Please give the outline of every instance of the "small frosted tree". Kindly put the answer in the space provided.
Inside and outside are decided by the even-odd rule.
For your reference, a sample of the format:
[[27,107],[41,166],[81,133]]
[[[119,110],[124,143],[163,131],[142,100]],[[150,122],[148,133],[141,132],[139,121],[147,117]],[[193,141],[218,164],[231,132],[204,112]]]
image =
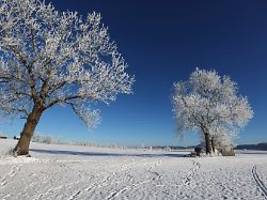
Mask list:
[[206,146],[206,154],[213,154],[212,141],[212,137],[216,138],[217,140],[221,138],[229,143],[229,140],[225,140],[233,137],[237,135],[241,127],[244,127],[253,116],[253,112],[248,102],[247,98],[238,94],[237,84],[230,79],[230,77],[226,76],[221,77],[215,70],[201,70],[197,68],[190,76],[188,81],[182,81],[174,84],[173,107],[175,113],[179,135],[192,130],[194,130],[201,134],[204,139]]
[[28,154],[30,142],[34,131],[43,113],[48,109],[56,105],[69,105],[73,110],[87,125],[91,127],[95,125],[99,119],[98,110],[92,109],[92,104],[99,102],[108,103],[115,100],[117,95],[121,93],[127,94],[131,93],[134,78],[125,72],[127,65],[118,50],[116,45],[109,37],[107,28],[101,22],[101,15],[94,12],[84,18],[80,16],[75,12],[58,12],[53,5],[37,0],[0,0],[0,105],[1,111],[5,114],[11,114],[27,119],[22,131],[20,139],[14,150],[17,155],[21,155]]

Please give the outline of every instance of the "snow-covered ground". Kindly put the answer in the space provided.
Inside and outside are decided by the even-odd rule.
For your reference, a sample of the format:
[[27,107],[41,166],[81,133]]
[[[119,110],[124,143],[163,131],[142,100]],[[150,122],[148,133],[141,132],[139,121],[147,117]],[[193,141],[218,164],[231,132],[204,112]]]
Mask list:
[[111,200],[112,199],[130,199],[134,200],[143,199],[206,199],[210,199],[214,200],[223,199],[242,199],[246,200],[267,199],[267,152],[250,152],[252,151],[239,152],[236,157],[225,157],[191,158],[182,157],[186,152],[143,151],[145,150],[126,150],[102,148],[98,148],[64,145],[49,145],[34,143],[31,146],[31,158],[22,157],[16,158],[4,155],[15,145],[15,141],[9,140],[0,140],[0,200],[12,200],[10,199],[26,200],[49,199],[54,200],[60,199],[64,200],[87,199]]

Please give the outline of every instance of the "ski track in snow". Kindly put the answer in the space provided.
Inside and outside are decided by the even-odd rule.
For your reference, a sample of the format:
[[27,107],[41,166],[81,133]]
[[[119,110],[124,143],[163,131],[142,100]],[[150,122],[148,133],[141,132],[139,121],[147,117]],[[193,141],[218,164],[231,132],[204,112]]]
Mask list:
[[260,188],[264,195],[267,200],[267,188],[263,182],[260,178],[256,170],[256,165],[253,165],[251,172],[252,172],[252,175],[258,187]]
[[[266,200],[267,194],[266,182],[267,180],[267,154],[239,154],[235,157],[184,158],[179,156],[179,152],[175,152],[132,150],[110,149],[96,148],[62,145],[46,145],[33,143],[34,148],[47,150],[43,153],[32,151],[32,158],[16,158],[0,156],[0,200],[7,200],[108,200],[139,200],[144,199],[148,200],[161,199],[171,200],[176,199],[187,200],[191,199],[196,200],[221,200],[225,199]],[[0,153],[6,145],[15,145],[12,143],[2,143],[0,139]],[[84,154],[89,151],[88,155]],[[70,152],[70,154],[64,152]]]

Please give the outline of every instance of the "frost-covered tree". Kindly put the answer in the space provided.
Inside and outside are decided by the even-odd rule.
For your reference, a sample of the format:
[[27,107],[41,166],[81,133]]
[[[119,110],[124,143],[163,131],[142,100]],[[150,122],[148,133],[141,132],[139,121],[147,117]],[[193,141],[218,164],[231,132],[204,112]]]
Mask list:
[[[249,120],[253,117],[253,112],[248,102],[247,98],[238,94],[237,84],[230,79],[230,77],[226,76],[221,77],[215,70],[201,70],[197,68],[190,76],[189,81],[182,81],[174,84],[175,91],[173,97],[173,105],[178,127],[178,133],[188,132],[190,130],[195,130],[201,134],[204,138],[206,146],[206,153],[209,154],[213,153],[213,150],[211,142],[212,137],[221,138],[231,138],[236,135],[237,135],[241,127],[245,126]],[[218,135],[223,133],[225,137],[218,137]]]
[[94,126],[98,120],[98,111],[92,109],[92,105],[96,102],[101,102],[108,103],[115,100],[117,95],[121,93],[127,94],[131,93],[134,78],[125,72],[127,65],[118,50],[116,45],[110,38],[108,34],[108,30],[101,22],[101,15],[94,12],[83,18],[76,12],[58,12],[53,5],[37,0],[0,0],[0,108],[3,113],[13,114],[25,118],[26,122],[22,131],[20,139],[14,150],[17,155],[21,155],[28,154],[30,142],[35,129],[43,112],[56,105],[69,105],[80,118],[89,126]]

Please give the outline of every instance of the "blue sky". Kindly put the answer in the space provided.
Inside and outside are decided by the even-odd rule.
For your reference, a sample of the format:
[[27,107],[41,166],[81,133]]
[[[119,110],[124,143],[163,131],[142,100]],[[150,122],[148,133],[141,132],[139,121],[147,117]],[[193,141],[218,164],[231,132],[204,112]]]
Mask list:
[[[161,1],[143,0],[130,1],[120,0],[92,0],[88,1],[80,0],[67,0],[61,1],[51,0],[58,10],[75,10],[83,15],[94,10],[102,13],[104,24],[109,27],[110,35],[117,43],[121,52],[124,56],[129,65],[128,72],[136,75],[136,82],[134,86],[134,94],[127,96],[119,96],[116,102],[108,106],[100,104],[99,106],[102,110],[102,123],[97,129],[89,131],[69,108],[55,107],[44,114],[37,128],[37,132],[56,137],[102,144],[153,145],[189,145],[198,143],[198,138],[194,133],[189,134],[182,140],[176,137],[175,126],[170,100],[173,82],[187,79],[190,73],[197,67],[217,70],[221,74],[230,75],[239,85],[241,95],[247,96],[256,115],[246,128],[241,131],[240,137],[235,143],[248,143],[267,142],[267,120],[266,116],[267,108],[267,28],[267,1],[261,1],[232,0],[224,1],[200,1],[186,0],[182,1],[170,0]],[[1,124],[0,131],[13,135],[19,134],[24,122],[20,120],[8,122],[4,120]]]

